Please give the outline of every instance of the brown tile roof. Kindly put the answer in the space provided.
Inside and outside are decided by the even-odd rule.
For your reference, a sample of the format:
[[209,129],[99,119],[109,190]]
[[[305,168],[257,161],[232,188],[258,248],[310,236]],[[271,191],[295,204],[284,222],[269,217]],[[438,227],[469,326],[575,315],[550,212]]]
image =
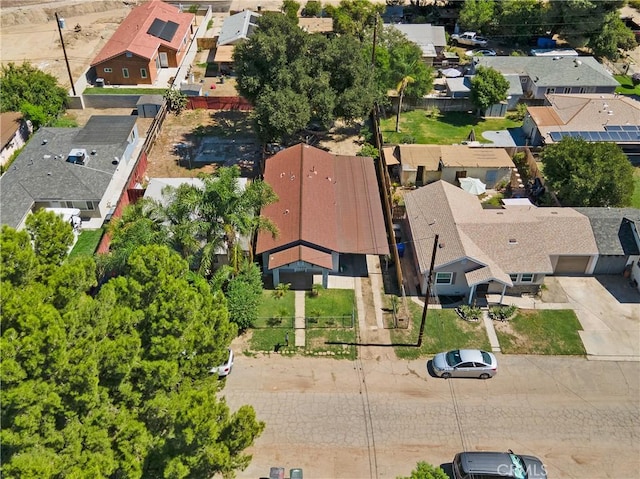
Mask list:
[[332,253],[326,253],[310,247],[298,245],[272,254],[269,257],[268,269],[273,269],[299,261],[303,261],[312,264],[328,269],[333,269]]
[[389,252],[374,166],[372,158],[360,157],[336,156],[317,148],[299,143],[278,153],[266,161],[264,181],[272,186],[279,198],[278,202],[265,207],[261,214],[271,219],[279,229],[280,233],[275,239],[269,234],[258,234],[255,252],[263,253],[301,243],[312,245],[329,252],[368,254],[385,254]]
[[412,145],[397,145],[393,151],[395,156],[399,158],[404,169],[415,169],[419,166],[423,166],[426,171],[437,171],[441,161],[445,167],[468,167],[515,168],[514,164],[507,152],[501,148],[470,147],[465,145]]
[[0,131],[1,147],[4,148],[10,140],[14,137],[15,133],[19,130],[21,123],[23,117],[21,113],[17,112],[4,112],[0,114]]
[[441,148],[441,154],[442,162],[445,167],[477,167],[500,168],[515,168],[515,165],[504,148],[479,147],[470,147],[462,145],[443,145]]
[[489,267],[494,277],[504,279],[507,274],[520,272],[553,273],[552,257],[559,255],[595,255],[598,251],[594,236],[587,217],[570,208],[543,208],[531,207],[500,209],[483,209],[477,197],[441,180],[413,191],[405,195],[406,212],[415,244],[419,266],[422,272],[428,270],[431,257],[432,239],[436,233],[440,235],[439,242],[441,246],[436,253],[436,267],[467,258]]
[[[146,59],[152,59],[159,46],[163,45],[177,51],[181,46],[183,39],[194,19],[194,15],[190,13],[181,13],[178,8],[158,0],[152,0],[133,9],[114,33],[90,65],[93,66],[127,52]],[[177,23],[178,27],[171,40],[167,41],[147,33],[155,19]]]

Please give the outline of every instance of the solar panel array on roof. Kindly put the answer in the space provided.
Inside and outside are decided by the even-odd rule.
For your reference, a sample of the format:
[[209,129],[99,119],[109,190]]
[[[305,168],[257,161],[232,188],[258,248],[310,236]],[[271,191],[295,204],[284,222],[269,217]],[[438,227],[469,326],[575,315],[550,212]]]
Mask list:
[[165,22],[161,20],[156,18],[153,22],[149,29],[147,30],[147,34],[149,34],[156,37],[160,37],[159,36],[165,26]]
[[147,33],[153,36],[161,39],[168,42],[171,42],[179,26],[177,23],[170,21],[165,22],[165,21],[155,18]]
[[179,26],[180,25],[176,23],[171,21],[167,21],[166,24],[158,36],[163,40],[168,41],[166,42],[171,42]]
[[590,142],[636,142],[640,142],[640,127],[633,125],[628,125],[618,126],[615,125],[611,126],[606,126],[607,131],[587,131],[551,132],[550,135],[551,139],[555,142],[559,141],[564,137],[582,138]]

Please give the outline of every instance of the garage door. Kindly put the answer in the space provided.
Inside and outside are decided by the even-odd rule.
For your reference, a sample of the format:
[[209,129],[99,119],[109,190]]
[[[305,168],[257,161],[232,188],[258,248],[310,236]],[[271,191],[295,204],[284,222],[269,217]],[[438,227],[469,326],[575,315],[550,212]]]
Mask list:
[[565,274],[585,274],[590,258],[589,256],[562,256],[558,258],[558,260],[554,274],[558,275]]

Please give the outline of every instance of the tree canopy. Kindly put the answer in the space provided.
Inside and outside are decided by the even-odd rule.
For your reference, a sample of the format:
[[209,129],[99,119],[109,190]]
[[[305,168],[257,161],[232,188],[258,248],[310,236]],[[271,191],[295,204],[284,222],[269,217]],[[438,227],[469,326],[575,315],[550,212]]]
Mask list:
[[334,32],[340,34],[348,34],[356,37],[361,40],[363,39],[366,31],[372,28],[376,25],[377,17],[383,13],[385,8],[384,4],[373,3],[367,0],[342,0],[338,6],[332,5],[325,5],[326,14],[333,19],[333,24]]
[[547,146],[542,153],[542,161],[544,165],[544,174],[548,185],[557,195],[564,206],[624,207],[630,205],[634,188],[633,177],[633,167],[624,152],[615,143],[603,142],[590,143],[581,138],[564,137],[560,142]]
[[[46,258],[46,248],[33,249],[28,233],[4,226],[0,232],[2,296],[0,380],[3,388],[1,430],[3,449],[2,476],[7,478],[30,477],[209,477],[217,473],[227,477],[248,464],[250,457],[243,452],[263,430],[264,424],[258,421],[252,408],[243,406],[234,413],[215,395],[223,384],[209,374],[210,367],[223,361],[227,346],[236,333],[236,327],[230,323],[224,295],[213,292],[203,278],[190,272],[188,264],[165,246],[152,245],[136,248],[127,260],[124,274],[103,284],[94,298],[85,292],[97,285],[95,262],[87,256],[59,263]],[[33,270],[46,272],[38,278],[28,272]],[[43,234],[45,229],[37,228],[32,234]],[[38,269],[38,263],[45,263],[48,268]]]
[[478,110],[479,114],[483,114],[490,106],[505,100],[507,97],[507,93],[509,86],[508,82],[501,73],[494,69],[481,66],[476,69],[476,73],[471,80],[471,100]]
[[27,62],[20,65],[9,63],[2,66],[0,78],[0,111],[4,112],[11,111],[22,112],[26,118],[33,121],[35,128],[47,124],[58,117],[65,109],[68,96],[67,91],[58,85],[55,77],[40,70]]
[[415,470],[411,471],[410,476],[402,477],[399,476],[397,479],[446,479],[449,477],[442,468],[434,466],[424,461],[421,461],[417,463]]
[[337,117],[350,121],[368,115],[377,94],[370,66],[359,41],[350,35],[335,36],[329,39],[321,35],[311,35],[306,33],[284,15],[267,12],[258,20],[259,27],[247,41],[235,46],[234,57],[238,79],[237,88],[242,95],[254,104],[254,121],[258,135],[264,142],[275,141],[287,142],[311,122],[317,122],[328,128]]
[[459,22],[463,29],[479,32],[486,32],[491,24],[494,20],[495,3],[494,0],[465,0],[464,4],[459,15]]

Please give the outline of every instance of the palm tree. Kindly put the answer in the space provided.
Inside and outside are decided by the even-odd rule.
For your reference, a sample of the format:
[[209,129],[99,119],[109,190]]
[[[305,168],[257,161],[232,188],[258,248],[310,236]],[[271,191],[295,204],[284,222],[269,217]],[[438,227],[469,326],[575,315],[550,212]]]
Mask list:
[[397,114],[396,121],[396,132],[400,132],[399,124],[400,116],[404,94],[407,86],[415,81],[413,77],[407,75],[403,77],[395,89],[399,92],[399,98]]

